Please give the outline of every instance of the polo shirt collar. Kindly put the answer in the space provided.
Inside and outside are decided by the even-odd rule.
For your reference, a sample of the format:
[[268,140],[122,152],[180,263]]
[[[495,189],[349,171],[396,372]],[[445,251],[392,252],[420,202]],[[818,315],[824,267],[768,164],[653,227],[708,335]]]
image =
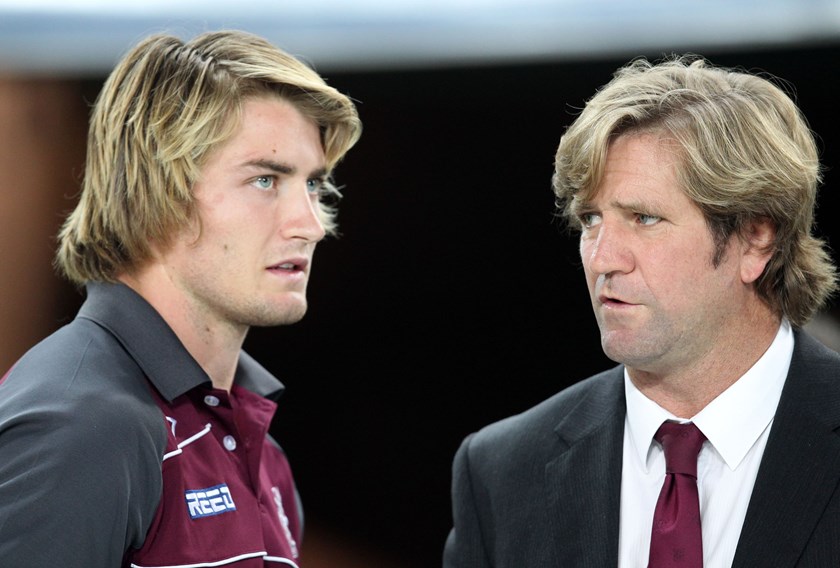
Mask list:
[[[177,397],[198,386],[211,386],[210,378],[185,348],[175,333],[155,309],[135,291],[123,284],[91,282],[86,285],[87,297],[79,312],[78,317],[92,320],[113,334],[135,361],[162,396],[171,402]],[[281,395],[284,389],[283,384],[242,350],[235,374],[235,383],[259,395],[275,400]]]
[[280,398],[284,390],[284,385],[268,371],[248,354],[244,351],[241,351],[239,360],[235,374],[234,382],[250,391],[269,399],[275,401]]
[[[788,321],[784,319],[774,340],[759,360],[738,380],[691,419],[703,433],[731,470],[735,470],[763,432],[772,423],[792,357],[794,341],[792,330]],[[627,425],[634,450],[644,470],[648,472],[648,458],[654,436],[660,425],[668,419],[685,423],[686,419],[675,416],[642,394],[633,384],[625,368],[624,379],[627,407]]]

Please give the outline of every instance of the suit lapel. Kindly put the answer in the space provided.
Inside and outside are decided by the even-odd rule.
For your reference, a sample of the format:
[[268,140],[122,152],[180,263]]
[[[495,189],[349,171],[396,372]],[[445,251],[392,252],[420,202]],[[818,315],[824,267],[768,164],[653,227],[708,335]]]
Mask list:
[[623,386],[623,367],[618,367],[590,380],[591,384],[573,410],[569,412],[554,430],[561,440],[561,452],[546,465],[547,504],[552,525],[550,540],[554,543],[558,566],[608,566],[617,564],[621,474],[624,421],[626,410]]
[[836,431],[840,424],[840,358],[805,334],[797,333],[794,353],[790,369],[775,417],[751,498],[735,557],[732,567],[767,566],[795,566],[829,500],[840,482],[840,439]]

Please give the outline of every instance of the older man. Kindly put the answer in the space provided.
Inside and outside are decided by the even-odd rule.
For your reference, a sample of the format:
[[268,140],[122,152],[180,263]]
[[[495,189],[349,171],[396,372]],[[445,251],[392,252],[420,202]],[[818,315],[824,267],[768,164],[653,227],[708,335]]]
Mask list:
[[445,568],[567,567],[838,566],[840,557],[840,358],[800,330],[835,288],[835,271],[822,242],[812,235],[815,200],[820,171],[814,137],[792,99],[767,78],[712,66],[699,58],[674,58],[654,64],[640,59],[625,65],[589,102],[563,136],[557,152],[554,185],[561,211],[580,234],[580,253],[604,352],[621,365],[570,387],[532,409],[485,428],[467,438],[455,457],[453,488],[454,527],[445,545]]

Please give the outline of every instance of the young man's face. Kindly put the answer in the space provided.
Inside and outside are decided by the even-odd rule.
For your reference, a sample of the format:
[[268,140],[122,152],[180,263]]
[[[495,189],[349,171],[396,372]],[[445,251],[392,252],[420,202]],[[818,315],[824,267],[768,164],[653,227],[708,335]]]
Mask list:
[[219,323],[236,328],[286,324],[298,321],[307,310],[306,287],[316,243],[324,237],[325,231],[318,214],[318,202],[326,174],[325,157],[317,125],[305,117],[291,104],[278,97],[253,98],[244,104],[241,125],[233,137],[209,156],[194,187],[198,221],[175,237],[172,248],[164,255],[165,269],[181,294],[185,315],[202,331],[212,331]]
[[718,267],[713,266],[714,243],[701,210],[680,190],[675,171],[676,155],[655,135],[623,135],[610,144],[603,178],[591,203],[581,205],[580,218],[583,225],[580,243],[581,256],[604,351],[612,359],[639,370],[659,374],[683,370],[719,350],[723,329],[735,329],[752,292],[741,276],[741,266],[746,256],[738,238],[732,238]]

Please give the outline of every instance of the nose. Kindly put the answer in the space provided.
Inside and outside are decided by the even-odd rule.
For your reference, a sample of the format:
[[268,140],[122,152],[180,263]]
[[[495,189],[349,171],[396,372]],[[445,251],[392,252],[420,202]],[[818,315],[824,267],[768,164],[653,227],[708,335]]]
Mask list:
[[598,226],[594,235],[583,234],[581,238],[581,253],[582,259],[591,273],[607,275],[614,273],[627,273],[633,270],[634,264],[630,241],[631,237],[628,231],[622,230],[621,224],[604,219]]
[[281,223],[281,232],[286,239],[298,239],[310,242],[317,242],[324,238],[326,232],[322,218],[323,213],[318,199],[306,190],[305,182],[300,189],[289,192],[279,204]]

